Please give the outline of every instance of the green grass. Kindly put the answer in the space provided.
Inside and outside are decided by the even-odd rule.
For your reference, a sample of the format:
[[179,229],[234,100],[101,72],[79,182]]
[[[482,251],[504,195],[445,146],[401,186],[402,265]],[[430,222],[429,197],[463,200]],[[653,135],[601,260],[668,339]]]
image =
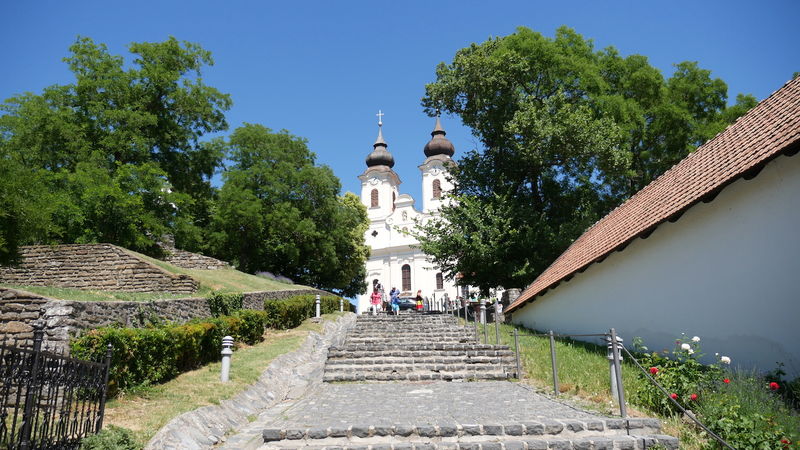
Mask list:
[[0,286],[15,289],[22,290],[54,299],[84,301],[147,301],[163,299],[169,299],[203,297],[212,291],[202,286],[197,292],[189,294],[173,294],[161,292],[152,293],[146,292],[127,292],[113,291],[85,290],[47,286],[32,286],[0,284]]
[[187,269],[180,268],[160,260],[128,250],[129,253],[174,274],[181,274],[190,276],[199,282],[199,287],[196,292],[187,294],[174,294],[163,292],[130,292],[91,290],[45,286],[36,286],[1,284],[0,286],[27,291],[54,299],[84,301],[149,301],[163,299],[169,299],[205,297],[214,292],[249,292],[308,289],[307,286],[283,283],[241,272],[231,268],[215,270]]
[[[204,406],[218,404],[240,392],[256,381],[274,358],[294,350],[300,346],[310,331],[321,332],[322,323],[314,323],[309,319],[297,328],[284,331],[267,330],[265,341],[256,345],[240,348],[232,356],[230,381],[226,384],[219,381],[221,363],[213,363],[196,370],[184,373],[174,379],[162,384],[140,389],[121,397],[110,400],[107,404],[104,423],[123,427],[133,430],[137,439],[142,446],[154,436],[156,432],[173,418],[183,413]],[[324,320],[334,320],[343,314],[337,313],[323,315]]]
[[126,251],[151,263],[171,273],[188,275],[200,282],[201,286],[217,292],[246,292],[303,289],[307,289],[307,286],[283,283],[238,271],[234,269],[205,270],[180,268],[160,260],[128,250]]

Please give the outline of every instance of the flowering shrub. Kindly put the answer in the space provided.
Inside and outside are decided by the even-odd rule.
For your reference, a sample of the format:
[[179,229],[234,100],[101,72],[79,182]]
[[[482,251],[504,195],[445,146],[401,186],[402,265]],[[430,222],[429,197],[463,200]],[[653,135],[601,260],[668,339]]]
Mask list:
[[[699,394],[723,380],[723,371],[718,365],[708,366],[701,364],[698,360],[702,355],[700,344],[700,338],[696,336],[690,339],[683,336],[675,342],[675,347],[671,352],[667,351],[660,353],[655,352],[642,354],[640,360],[643,366],[650,367],[649,374],[670,393],[670,397],[687,409],[691,409]],[[648,382],[644,390],[638,393],[638,402],[643,405],[657,412],[668,415],[673,414],[679,411],[675,404],[665,397],[659,389]]]
[[[800,438],[800,419],[784,402],[781,395],[784,390],[780,374],[765,379],[754,374],[731,373],[724,368],[731,364],[731,358],[717,354],[717,363],[709,366],[701,364],[699,360],[702,356],[699,336],[688,339],[685,335],[675,341],[675,347],[672,351],[640,353],[637,357],[649,375],[666,389],[670,397],[686,409],[695,412],[701,421],[735,448],[760,449],[792,448]],[[679,414],[679,408],[651,383],[647,382],[644,387],[636,393],[635,402],[665,415]],[[709,440],[707,448],[718,448],[714,440]],[[647,374],[639,372],[640,376],[646,378]],[[646,348],[635,342],[639,349]]]

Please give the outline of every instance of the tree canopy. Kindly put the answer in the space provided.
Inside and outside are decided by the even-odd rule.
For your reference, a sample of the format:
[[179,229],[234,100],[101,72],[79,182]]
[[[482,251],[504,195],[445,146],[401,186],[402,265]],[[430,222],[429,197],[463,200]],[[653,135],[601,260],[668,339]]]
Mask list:
[[418,232],[422,248],[451,277],[461,273],[463,283],[479,286],[485,291],[495,286],[520,287],[532,282],[577,236],[611,209],[632,195],[757,103],[752,96],[739,95],[735,105],[727,107],[727,85],[694,62],[676,63],[674,72],[668,80],[641,55],[621,56],[614,47],[596,51],[592,42],[564,26],[551,39],[524,27],[513,34],[460,49],[449,64],[441,63],[436,70],[436,81],[427,85],[422,105],[430,115],[444,112],[458,115],[484,147],[467,152],[450,173],[455,187],[450,194],[456,202],[442,209],[442,220],[430,222]]
[[[366,211],[353,194],[339,197],[340,183],[328,167],[318,166],[304,139],[283,132],[274,133],[262,126],[246,124],[228,136],[203,141],[204,136],[228,130],[225,112],[232,106],[230,96],[204,83],[201,70],[214,63],[210,53],[197,44],[170,38],[163,42],[131,44],[129,62],[88,38],[77,38],[65,60],[76,80],[71,84],[46,87],[40,94],[24,93],[6,100],[0,107],[0,263],[13,263],[18,256],[18,245],[41,244],[107,242],[156,256],[162,251],[157,242],[166,234],[174,234],[176,246],[188,250],[201,250],[235,263],[243,271],[269,270],[316,287],[354,296],[364,290]],[[222,188],[213,187],[210,179],[224,167],[227,157],[230,165],[224,171]]]
[[231,165],[223,172],[224,184],[219,195],[219,202],[212,219],[212,249],[214,253],[234,262],[247,272],[266,271],[277,272],[302,283],[329,288],[348,297],[365,291],[365,260],[368,255],[363,236],[368,226],[366,210],[353,193],[339,198],[340,183],[329,167],[315,165],[316,156],[308,149],[306,140],[292,135],[285,130],[275,133],[262,125],[246,124],[232,133],[228,142]]

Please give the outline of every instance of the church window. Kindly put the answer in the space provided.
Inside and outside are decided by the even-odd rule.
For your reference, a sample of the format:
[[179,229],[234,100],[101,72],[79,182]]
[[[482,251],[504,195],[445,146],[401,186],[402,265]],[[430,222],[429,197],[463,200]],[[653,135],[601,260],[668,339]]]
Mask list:
[[372,189],[371,194],[371,207],[378,207],[379,205],[378,189]]
[[441,184],[439,179],[435,179],[432,184],[432,188],[433,196],[434,199],[438,199],[441,198],[441,192],[442,192],[441,188]]
[[402,291],[411,291],[411,268],[409,264],[403,265],[401,270],[402,274]]
[[436,274],[436,288],[437,290],[441,290],[444,289],[443,284],[443,276],[441,272]]
[[393,213],[396,207],[395,203],[396,199],[396,195],[395,192],[392,192],[392,209]]

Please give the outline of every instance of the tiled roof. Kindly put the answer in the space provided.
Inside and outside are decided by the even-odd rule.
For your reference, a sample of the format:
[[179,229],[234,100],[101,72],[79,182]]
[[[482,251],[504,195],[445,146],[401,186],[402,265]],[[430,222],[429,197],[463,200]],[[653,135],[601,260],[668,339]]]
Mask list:
[[710,201],[721,189],[742,176],[753,176],[769,161],[790,148],[793,152],[800,143],[800,77],[796,77],[740,118],[733,124],[678,163],[591,227],[581,236],[526,289],[508,308],[509,312],[596,262],[602,261],[611,252],[621,249],[638,236],[646,236],[665,220],[676,220],[685,211],[701,200]]

